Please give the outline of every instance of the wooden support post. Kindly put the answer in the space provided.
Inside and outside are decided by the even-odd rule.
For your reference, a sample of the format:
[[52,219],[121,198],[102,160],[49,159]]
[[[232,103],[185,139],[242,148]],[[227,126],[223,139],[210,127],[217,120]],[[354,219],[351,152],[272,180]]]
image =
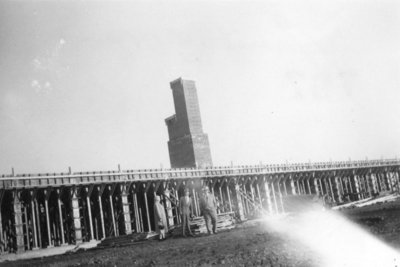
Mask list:
[[6,241],[5,240],[3,233],[2,215],[1,211],[2,209],[3,198],[5,193],[5,191],[4,189],[0,189],[0,252],[4,252],[5,250],[4,245]]
[[376,173],[377,181],[378,192],[381,192],[383,190],[382,187],[381,181],[380,174],[379,172]]
[[285,194],[286,197],[288,194],[286,184],[286,179],[284,176],[284,182],[283,183]]
[[277,180],[277,184],[278,188],[279,196],[281,207],[282,214],[284,211],[284,207],[283,202],[282,195],[280,187],[280,184],[279,183],[281,178],[278,178]]
[[275,191],[274,184],[272,180],[271,184],[272,192],[274,200],[275,211],[278,215],[279,212],[279,209],[278,208],[276,196]]
[[373,191],[375,194],[379,192],[377,182],[376,176],[375,174],[371,172],[371,178],[373,189]]
[[255,203],[255,193],[254,188],[251,180],[250,182],[250,186],[251,194],[252,202]]
[[342,194],[342,198],[343,200],[343,196],[345,195],[345,189],[343,183],[343,177],[341,176],[337,178],[339,179],[339,181]]
[[198,215],[200,216],[201,211],[200,210],[200,197],[198,192],[196,190],[195,194],[197,207]]
[[114,234],[115,237],[119,236],[118,235],[116,227],[115,217],[113,203],[113,196],[116,186],[115,184],[111,186],[109,186],[109,199],[110,209],[112,221],[113,228]]
[[220,212],[225,212],[224,207],[224,202],[223,198],[222,189],[221,183],[219,183],[218,190],[219,188],[220,203]]
[[148,198],[147,193],[151,185],[150,181],[149,183],[148,181],[147,184],[143,184],[144,190],[145,207],[146,213],[146,217],[148,225],[148,232],[152,232],[151,226],[150,215],[149,211]]
[[306,178],[308,189],[308,194],[310,194],[311,196],[312,192],[309,180],[310,180],[309,176],[308,178]]
[[48,207],[48,201],[50,197],[51,193],[51,191],[50,189],[46,189],[44,190],[45,198],[45,206],[46,220],[47,226],[48,240],[48,244],[47,248],[49,248],[54,247],[52,243],[51,236],[51,232],[50,221]]
[[27,213],[27,205],[24,205],[23,211],[24,210],[25,227],[26,231],[27,249],[30,250],[30,246],[29,229],[29,225]]
[[57,236],[57,231],[54,221],[52,225],[53,227],[53,238],[54,236],[53,242],[53,246],[57,245],[56,244]]
[[74,187],[72,188],[71,189],[71,200],[73,215],[73,220],[74,224],[73,226],[75,234],[75,240],[76,244],[79,244],[83,242],[82,236],[82,232],[80,216],[79,204],[78,193],[78,188]]
[[256,183],[256,187],[257,193],[259,200],[260,207],[262,207],[262,196],[261,196],[259,187],[258,183]]
[[399,172],[395,171],[394,173],[395,177],[395,181],[397,186],[396,185],[397,192],[400,192],[400,185]]
[[273,179],[271,183],[272,193],[273,198],[274,196],[274,201],[275,211],[278,215],[279,212],[278,205],[278,200],[277,202],[276,198],[275,189],[274,182]]
[[304,181],[304,179],[305,178],[301,179],[301,184],[302,192],[303,194],[307,194]]
[[121,185],[121,201],[123,213],[124,222],[125,230],[124,228],[125,234],[130,234],[132,233],[131,222],[130,210],[128,200],[127,185]]
[[[248,215],[249,213],[249,209],[248,202],[247,198],[242,198],[244,205],[245,209],[243,210],[245,210],[245,214]],[[247,196],[247,192],[245,184],[243,184],[243,188],[242,192],[244,192]]]
[[40,216],[39,209],[39,204],[36,197],[36,190],[35,192],[35,196],[34,200],[36,212],[36,218],[38,233],[38,240],[39,248],[42,248],[41,230]]
[[345,176],[343,179],[344,179],[344,187],[346,190],[346,194],[349,194],[350,192],[349,184],[349,180],[348,177]]
[[328,179],[328,181],[330,189],[332,199],[335,204],[336,202],[332,186],[331,180],[329,176],[327,177]]
[[148,203],[147,192],[144,192],[145,204],[146,214],[148,226],[148,232],[152,232],[150,220],[149,211]]
[[142,232],[140,224],[140,220],[139,215],[138,205],[136,189],[136,184],[132,185],[133,190],[132,193],[132,198],[134,210],[135,226],[137,234],[138,232]]
[[353,177],[355,186],[355,190],[357,195],[357,199],[360,199],[361,197],[360,192],[360,188],[357,175],[354,175]]
[[93,189],[93,187],[95,186],[91,185],[87,187],[85,187],[86,194],[86,198],[88,213],[89,221],[90,235],[91,240],[89,241],[94,241],[95,239],[93,227],[93,222],[91,208],[91,203],[90,199]]
[[324,196],[325,193],[323,189],[322,178],[317,179],[319,180],[319,182],[321,190],[321,196]]
[[302,192],[299,181],[300,177],[295,181],[295,185],[297,185],[296,191],[299,196],[300,194],[301,196]]
[[338,202],[341,203],[343,202],[343,193],[340,181],[340,177],[336,175],[335,178],[335,182],[337,190],[338,198]]
[[145,232],[144,227],[142,212],[142,210],[143,209],[139,208],[139,212],[140,226],[142,232]]
[[60,231],[61,241],[61,245],[66,245],[65,240],[64,231],[64,227],[62,211],[62,203],[61,199],[62,193],[62,189],[57,189],[57,195],[58,209],[60,224]]
[[237,202],[238,211],[239,219],[243,221],[245,218],[244,214],[243,209],[242,199],[240,191],[240,187],[238,183],[235,183],[235,187]]
[[96,240],[100,240],[99,236],[98,227],[97,217],[94,217],[95,234]]
[[388,172],[389,177],[390,181],[391,192],[394,192],[395,188],[394,190],[394,185],[393,172]]
[[296,195],[296,190],[295,185],[294,178],[291,174],[290,177],[290,182],[292,193],[292,195]]
[[229,204],[229,208],[231,213],[233,211],[232,206],[232,204],[230,194],[229,184],[230,183],[226,182],[226,188]]
[[270,190],[268,182],[264,176],[264,186],[266,195],[267,205],[268,210],[271,215],[273,212],[272,204],[271,201],[271,197]]
[[60,227],[61,243],[61,245],[66,245],[65,241],[64,232],[63,218],[62,213],[62,205],[60,193],[58,195],[58,209],[59,213]]
[[16,253],[21,253],[25,251],[24,236],[23,228],[22,213],[21,195],[21,191],[14,190],[13,195],[13,202],[14,216],[16,243]]
[[106,237],[105,224],[104,220],[104,216],[102,204],[102,197],[105,187],[105,185],[102,185],[97,187],[98,191],[98,201],[99,205],[100,221],[101,226],[102,230],[102,239],[105,239]]
[[313,175],[313,181],[316,195],[319,196],[321,196],[321,193],[319,189],[318,183],[318,179]]
[[351,176],[348,176],[347,178],[350,190],[351,193],[353,194],[354,193],[351,179]]
[[365,175],[364,173],[365,180],[367,187],[369,197],[373,196],[372,195],[372,191],[370,183],[371,178],[370,180],[370,176],[367,172]]
[[196,192],[194,188],[192,188],[193,201],[193,205],[192,208],[194,208],[195,214],[197,217],[198,215],[199,217],[200,213],[197,208],[197,205]]
[[[176,207],[176,211],[177,221],[179,225],[181,222],[180,213],[177,205]],[[178,189],[176,189],[174,190],[175,194],[175,200],[176,198],[178,205],[179,203]]]

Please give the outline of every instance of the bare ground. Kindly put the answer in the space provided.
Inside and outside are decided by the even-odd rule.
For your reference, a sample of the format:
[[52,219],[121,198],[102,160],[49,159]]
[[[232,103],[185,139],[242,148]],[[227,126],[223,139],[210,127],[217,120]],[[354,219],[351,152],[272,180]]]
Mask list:
[[[253,221],[241,225],[237,228],[229,231],[221,232],[216,235],[202,235],[190,238],[171,238],[165,241],[147,241],[127,246],[88,250],[66,255],[55,256],[44,258],[10,262],[3,262],[1,266],[107,266],[209,266],[213,265],[220,266],[321,266],[321,262],[318,256],[310,250],[289,237],[270,230],[260,221]],[[376,236],[380,238],[393,247],[400,250],[400,200],[392,203],[382,204],[361,208],[351,209],[341,212]]]

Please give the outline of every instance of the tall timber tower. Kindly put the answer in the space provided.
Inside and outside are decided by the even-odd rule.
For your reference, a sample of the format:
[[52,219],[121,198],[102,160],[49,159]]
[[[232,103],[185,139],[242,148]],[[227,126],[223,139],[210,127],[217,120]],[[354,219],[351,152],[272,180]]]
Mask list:
[[195,82],[190,80],[184,80],[180,78],[170,82],[170,85],[173,95],[175,110],[175,114],[165,119],[166,124],[168,128],[169,138],[168,144],[171,168],[183,168],[198,167],[202,168],[212,166],[212,159],[209,144],[208,135],[203,132],[200,111]]

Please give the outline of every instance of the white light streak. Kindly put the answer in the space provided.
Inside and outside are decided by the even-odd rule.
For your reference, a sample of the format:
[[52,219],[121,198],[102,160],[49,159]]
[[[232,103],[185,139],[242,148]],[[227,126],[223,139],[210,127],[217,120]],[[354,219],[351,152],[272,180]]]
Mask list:
[[338,214],[330,211],[311,211],[293,216],[282,218],[266,218],[267,226],[271,229],[287,235],[308,247],[317,254],[315,255],[322,258],[323,266],[333,267],[344,266],[372,266],[376,267],[385,266],[397,266],[400,260],[400,256],[399,252],[390,247],[355,224],[349,221]]

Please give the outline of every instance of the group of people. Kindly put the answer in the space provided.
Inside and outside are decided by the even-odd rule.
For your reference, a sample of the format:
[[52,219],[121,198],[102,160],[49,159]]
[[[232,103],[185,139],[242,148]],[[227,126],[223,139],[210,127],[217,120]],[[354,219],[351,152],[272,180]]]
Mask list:
[[[217,214],[217,204],[216,200],[214,196],[209,190],[206,186],[202,188],[202,194],[200,200],[200,211],[205,220],[208,234],[216,234]],[[179,200],[179,207],[181,215],[182,229],[182,234],[185,238],[188,234],[190,236],[194,236],[190,228],[190,220],[193,215],[192,210],[192,202],[189,196],[189,190],[186,188],[184,191],[184,195]],[[160,196],[156,195],[155,198],[154,209],[155,229],[158,234],[159,232],[159,239],[164,240],[168,231],[167,220],[164,208],[160,201]]]

